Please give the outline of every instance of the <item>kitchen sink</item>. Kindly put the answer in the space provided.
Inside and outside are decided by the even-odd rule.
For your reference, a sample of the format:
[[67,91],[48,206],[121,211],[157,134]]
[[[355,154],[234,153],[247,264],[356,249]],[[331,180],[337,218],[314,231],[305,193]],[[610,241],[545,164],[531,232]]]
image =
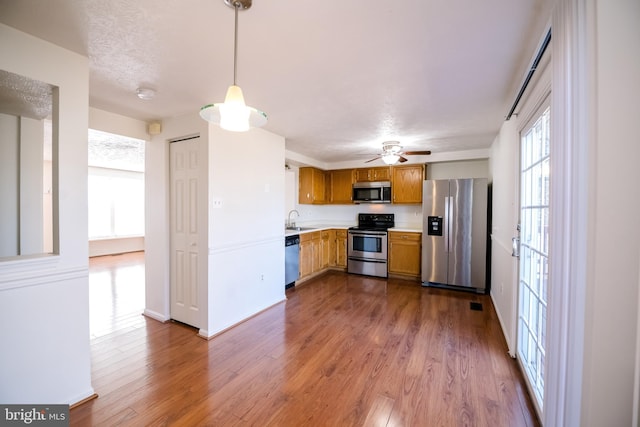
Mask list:
[[312,227],[303,227],[293,226],[291,227],[286,227],[286,230],[295,231],[302,231],[313,230],[316,228]]

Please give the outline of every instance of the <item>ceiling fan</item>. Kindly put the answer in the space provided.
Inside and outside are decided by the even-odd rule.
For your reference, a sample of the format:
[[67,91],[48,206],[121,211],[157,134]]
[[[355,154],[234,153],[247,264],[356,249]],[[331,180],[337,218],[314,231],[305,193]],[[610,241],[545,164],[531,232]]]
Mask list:
[[409,155],[430,155],[432,152],[427,150],[423,151],[411,151],[403,152],[399,142],[397,141],[387,141],[382,143],[382,153],[378,156],[365,162],[366,163],[371,162],[378,159],[382,159],[384,163],[389,164],[389,165],[394,164],[398,161],[402,163],[407,161],[408,159],[402,156]]

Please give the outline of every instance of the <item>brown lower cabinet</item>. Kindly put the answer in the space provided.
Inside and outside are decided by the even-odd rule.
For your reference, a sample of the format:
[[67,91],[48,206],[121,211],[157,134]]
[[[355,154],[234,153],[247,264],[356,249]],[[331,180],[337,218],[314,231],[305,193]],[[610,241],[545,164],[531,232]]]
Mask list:
[[300,235],[299,265],[299,277],[300,279],[311,275],[312,271],[313,254],[312,235],[314,233],[305,233]]
[[323,270],[329,267],[330,263],[330,240],[331,230],[324,230],[320,232],[321,234],[321,257],[320,270]]
[[299,279],[304,279],[329,268],[338,268],[347,269],[346,255],[347,233],[345,229],[329,229],[300,234],[299,271],[300,272]]
[[335,230],[335,238],[336,248],[334,252],[336,257],[334,266],[346,269],[347,267],[347,230],[343,229],[339,229]]
[[408,232],[390,231],[388,234],[388,273],[419,279],[421,278],[421,238],[422,234],[419,232]]
[[[329,229],[300,234],[300,257],[299,264],[300,274],[299,279],[304,279],[329,268],[347,269],[347,229]],[[388,274],[419,280],[421,276],[421,232],[408,232],[390,231],[388,241]]]

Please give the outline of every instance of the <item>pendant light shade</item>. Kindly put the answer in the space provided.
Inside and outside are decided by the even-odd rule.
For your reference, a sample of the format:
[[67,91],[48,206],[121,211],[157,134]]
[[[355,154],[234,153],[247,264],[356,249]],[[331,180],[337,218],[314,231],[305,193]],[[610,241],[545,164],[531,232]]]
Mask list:
[[246,131],[251,128],[264,126],[267,122],[267,117],[265,113],[252,107],[246,106],[243,95],[242,90],[239,86],[232,85],[228,88],[224,103],[209,104],[201,108],[200,112],[200,116],[207,121],[218,124],[225,130],[240,132]]
[[234,74],[233,85],[229,86],[226,95],[224,103],[218,103],[206,105],[200,109],[200,116],[205,120],[220,125],[220,127],[226,130],[240,132],[247,131],[251,128],[264,126],[267,122],[267,115],[263,112],[255,108],[246,105],[243,96],[242,89],[236,85],[237,61],[238,10],[241,9],[245,10],[251,7],[251,0],[224,0],[225,4],[234,8],[235,12],[234,57]]

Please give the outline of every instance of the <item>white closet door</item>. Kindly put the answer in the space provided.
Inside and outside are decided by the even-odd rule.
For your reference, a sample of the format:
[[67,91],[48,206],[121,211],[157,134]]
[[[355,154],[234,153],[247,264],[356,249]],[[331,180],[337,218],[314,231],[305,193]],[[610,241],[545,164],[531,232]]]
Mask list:
[[170,143],[170,171],[171,193],[170,197],[171,215],[171,254],[170,259],[171,267],[171,318],[178,321],[194,326],[199,327],[200,310],[204,303],[199,300],[199,278],[200,263],[205,262],[206,256],[201,256],[200,251],[205,249],[198,246],[198,235],[204,225],[199,223],[198,209],[201,203],[207,202],[199,199],[199,179],[198,150],[199,138]]

